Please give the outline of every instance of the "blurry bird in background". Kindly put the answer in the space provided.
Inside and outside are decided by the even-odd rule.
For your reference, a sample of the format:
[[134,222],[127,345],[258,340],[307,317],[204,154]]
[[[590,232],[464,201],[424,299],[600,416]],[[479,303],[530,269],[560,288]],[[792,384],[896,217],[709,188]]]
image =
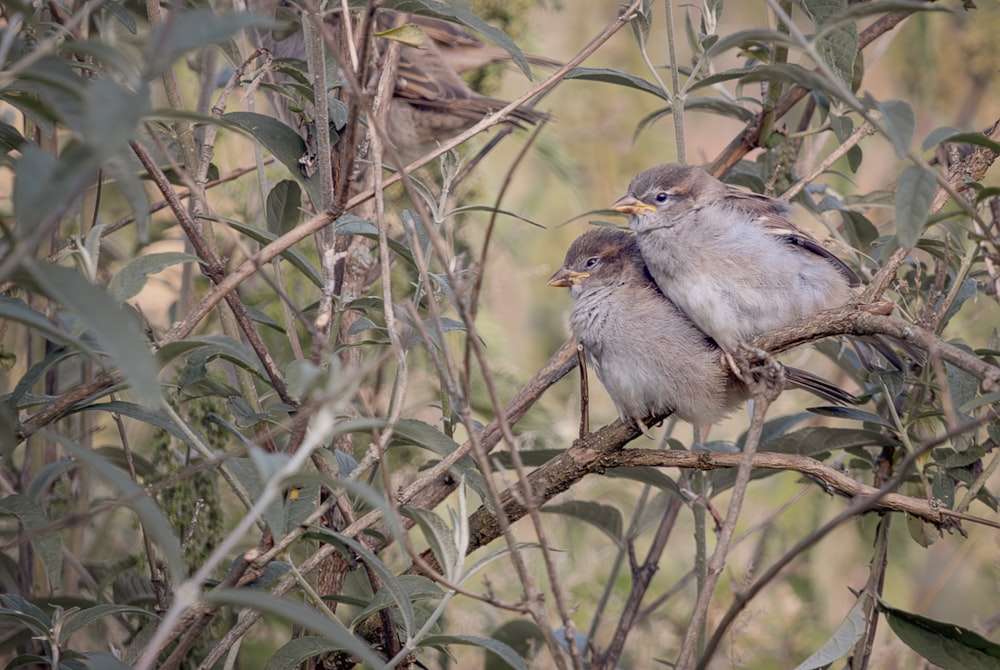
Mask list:
[[[473,90],[459,74],[491,63],[509,60],[510,56],[504,49],[485,43],[457,25],[441,19],[381,10],[375,14],[374,32],[378,34],[403,24],[417,26],[426,38],[419,47],[400,44],[393,95],[388,117],[388,132],[391,140],[405,160],[409,161],[473,125],[487,115],[506,106],[507,101],[485,96]],[[291,32],[262,31],[258,33],[258,45],[271,51],[276,59],[306,59],[303,31],[299,28]],[[506,123],[515,126],[534,125],[550,117],[545,113],[523,107],[512,112]],[[276,11],[286,15],[290,7],[277,0],[254,0],[248,4],[252,12],[274,17]],[[295,128],[287,99],[271,95],[281,119]],[[342,14],[334,11],[325,19],[331,34],[340,38]],[[525,54],[531,64],[554,67],[560,63],[544,57]],[[376,38],[376,43],[386,41]]]

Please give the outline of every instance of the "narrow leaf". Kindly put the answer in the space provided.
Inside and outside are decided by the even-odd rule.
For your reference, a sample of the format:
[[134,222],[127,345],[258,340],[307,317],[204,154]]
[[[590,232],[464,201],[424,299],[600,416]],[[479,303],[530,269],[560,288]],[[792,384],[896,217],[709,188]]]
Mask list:
[[115,361],[142,402],[149,406],[158,406],[162,401],[155,363],[148,344],[136,319],[125,311],[103,290],[87,281],[77,272],[49,263],[43,263],[28,259],[23,265],[24,271],[20,276],[66,310],[74,313],[101,345],[104,352]]
[[179,542],[172,527],[155,501],[122,470],[111,465],[91,450],[81,447],[67,438],[50,431],[42,431],[51,439],[56,441],[78,460],[90,467],[115,488],[121,496],[129,498],[128,508],[134,511],[142,523],[144,530],[159,547],[163,554],[172,582],[179,583],[184,577],[184,561]]
[[604,532],[617,546],[621,546],[622,541],[623,527],[622,515],[618,509],[610,505],[589,501],[578,500],[563,503],[549,504],[541,508],[541,512],[560,514],[581,520]]
[[864,600],[859,598],[831,638],[820,648],[799,665],[794,670],[818,670],[829,667],[836,661],[851,652],[854,646],[864,633],[866,626],[866,619],[863,606]]
[[188,262],[199,262],[199,258],[190,254],[178,252],[165,252],[145,255],[133,259],[114,275],[108,285],[108,293],[118,302],[123,302],[136,295],[144,288],[149,275],[156,274],[173,265]]
[[422,646],[445,646],[453,644],[458,644],[478,646],[494,654],[515,670],[527,670],[527,666],[518,654],[509,646],[496,640],[476,636],[460,635],[431,635],[422,641]]
[[892,100],[878,103],[877,107],[882,115],[882,119],[897,156],[901,158],[906,155],[910,147],[915,128],[915,116],[911,107],[907,102],[900,100]]
[[896,236],[899,246],[906,248],[912,248],[920,237],[928,216],[935,192],[935,178],[931,173],[917,166],[910,166],[905,169],[900,176],[897,183],[896,206],[895,212]]
[[207,602],[220,603],[249,608],[277,616],[313,632],[344,650],[358,657],[364,662],[375,668],[382,667],[385,663],[364,641],[350,632],[339,620],[327,618],[321,615],[314,609],[290,600],[275,597],[269,593],[244,589],[222,589],[203,594],[201,599]]
[[969,629],[957,625],[939,621],[893,608],[880,601],[876,607],[886,618],[891,628],[902,641],[928,661],[947,670],[996,670],[1000,665],[1000,646]]
[[[45,566],[50,588],[57,591],[61,585],[62,567],[63,560],[62,553],[63,545],[57,533],[51,532],[44,534],[32,535],[31,544]],[[12,494],[0,500],[0,512],[15,515],[28,532],[48,525],[49,520],[42,509],[31,499],[19,494]]]

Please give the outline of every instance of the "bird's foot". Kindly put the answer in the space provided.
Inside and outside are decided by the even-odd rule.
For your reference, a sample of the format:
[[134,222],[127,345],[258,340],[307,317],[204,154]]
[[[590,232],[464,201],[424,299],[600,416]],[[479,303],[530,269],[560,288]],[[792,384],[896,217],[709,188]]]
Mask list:
[[780,393],[784,386],[785,375],[783,366],[767,351],[741,343],[738,351],[741,370],[745,372],[744,380],[749,379],[753,381],[747,382],[754,395],[765,395],[772,400]]
[[650,439],[654,439],[649,431],[647,426],[641,418],[635,416],[634,421],[636,425],[639,429],[646,437]]

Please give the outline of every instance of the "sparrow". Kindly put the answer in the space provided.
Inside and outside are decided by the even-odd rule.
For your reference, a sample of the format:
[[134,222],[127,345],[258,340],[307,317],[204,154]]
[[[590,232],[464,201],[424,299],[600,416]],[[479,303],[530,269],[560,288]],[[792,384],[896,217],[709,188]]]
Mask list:
[[[722,420],[750,396],[750,388],[723,365],[718,345],[658,288],[649,272],[635,236],[621,229],[603,227],[590,230],[571,243],[562,266],[548,281],[549,286],[568,287],[574,302],[569,323],[589,362],[615,404],[621,419],[634,421],[645,433],[644,418],[670,413],[697,426],[710,425]],[[785,384],[809,391],[830,402],[849,405],[858,402],[853,395],[808,372],[785,367]]]
[[645,171],[631,181],[626,195],[613,204],[612,209],[630,215],[630,227],[637,234],[639,249],[657,286],[723,349],[731,366],[736,369],[731,355],[745,343],[763,332],[776,330],[847,302],[851,287],[860,283],[857,274],[813,237],[788,221],[789,208],[784,203],[765,196],[743,192],[725,184],[698,167],[680,164],[663,164]]
[[[406,158],[415,158],[432,146],[472,126],[486,115],[508,105],[507,101],[484,96],[473,90],[459,75],[465,71],[510,58],[505,50],[485,43],[453,23],[430,17],[380,10],[376,15],[375,33],[382,32],[404,23],[416,25],[427,37],[419,48],[402,43],[397,64],[392,103],[388,118],[389,137]],[[306,59],[302,29],[289,33],[259,32],[257,39],[259,46],[269,49],[276,59]],[[507,119],[509,125],[536,124],[551,116],[529,108],[519,108]],[[249,4],[254,12],[272,16],[284,2],[272,0],[255,0]],[[335,36],[340,37],[341,12],[332,12],[326,20]],[[543,57],[525,54],[530,63],[557,67],[558,62]],[[273,96],[282,116],[288,103],[279,96]]]

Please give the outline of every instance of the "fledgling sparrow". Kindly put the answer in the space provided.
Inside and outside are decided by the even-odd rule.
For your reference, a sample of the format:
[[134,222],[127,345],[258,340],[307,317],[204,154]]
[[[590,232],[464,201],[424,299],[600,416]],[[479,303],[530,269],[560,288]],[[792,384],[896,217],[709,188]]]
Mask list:
[[[642,419],[672,411],[678,417],[699,426],[717,423],[749,397],[747,384],[731,375],[723,365],[718,346],[657,288],[647,269],[635,237],[622,229],[596,228],[583,234],[569,246],[563,266],[549,279],[549,285],[569,287],[574,302],[570,322],[573,333],[584,348],[585,354],[613,401],[622,420],[633,420],[643,429]],[[828,401],[843,404],[855,404],[856,397],[810,373],[793,368],[785,368],[785,383],[811,392]]]
[[[390,11],[379,11],[376,15],[375,32],[384,32],[400,22],[417,25],[427,38],[420,48],[402,45],[399,52],[393,98],[388,117],[388,134],[405,158],[414,158],[436,142],[442,141],[473,125],[489,113],[507,105],[506,101],[484,96],[475,91],[458,75],[462,72],[510,58],[505,50],[486,44],[455,24],[439,19]],[[300,29],[277,40],[270,31],[259,32],[257,44],[270,50],[276,58],[306,59],[303,34]],[[550,116],[532,109],[522,108],[514,111],[508,121],[511,125],[536,124]],[[251,11],[272,16],[283,0],[250,0]],[[340,37],[341,12],[331,12],[326,19],[333,35]],[[285,122],[294,125],[287,109],[287,101],[279,96],[272,96]],[[532,64],[556,66],[557,62],[543,57],[525,54]]]
[[630,215],[630,226],[637,234],[639,247],[655,283],[703,330],[711,336],[725,352],[732,367],[732,355],[738,347],[763,332],[775,330],[846,302],[850,295],[849,287],[858,283],[858,276],[840,259],[823,247],[816,239],[787,220],[788,206],[776,200],[732,188],[697,167],[680,164],[663,164],[642,172],[630,183],[627,194],[612,205],[615,210]]

